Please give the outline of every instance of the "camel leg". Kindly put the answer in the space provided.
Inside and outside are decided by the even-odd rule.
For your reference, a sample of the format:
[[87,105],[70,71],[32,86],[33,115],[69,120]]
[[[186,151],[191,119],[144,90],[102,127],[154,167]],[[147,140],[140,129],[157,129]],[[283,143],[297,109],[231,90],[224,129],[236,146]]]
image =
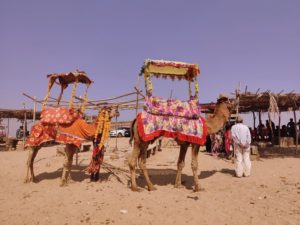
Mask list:
[[32,147],[27,151],[29,151],[27,163],[27,169],[26,176],[24,182],[24,183],[35,182],[37,181],[34,175],[33,165],[34,161],[35,158],[37,154],[39,149],[41,148],[39,147]]
[[194,183],[195,187],[194,186],[194,191],[197,192],[201,190],[200,187],[198,177],[198,173],[197,175],[198,169],[198,155],[200,146],[198,145],[192,145],[192,155],[191,166],[193,174],[194,179]]
[[76,148],[75,146],[70,144],[66,144],[65,151],[65,157],[63,167],[63,171],[61,179],[61,183],[60,186],[66,186],[69,178],[72,164],[73,158],[73,156],[76,150]]
[[180,188],[182,186],[181,183],[181,174],[183,169],[185,165],[185,158],[188,146],[189,145],[183,144],[181,145],[180,146],[180,153],[178,158],[177,167],[177,173],[174,187],[176,188]]
[[134,140],[134,144],[133,153],[132,151],[130,158],[129,156],[128,162],[131,174],[131,187],[132,191],[137,191],[139,190],[136,183],[136,170],[135,172],[138,157],[140,153],[140,148],[139,144],[135,141]]
[[140,153],[139,160],[139,166],[141,170],[142,170],[147,183],[148,189],[150,191],[156,190],[156,189],[151,181],[146,167],[147,151],[148,144],[144,144]]

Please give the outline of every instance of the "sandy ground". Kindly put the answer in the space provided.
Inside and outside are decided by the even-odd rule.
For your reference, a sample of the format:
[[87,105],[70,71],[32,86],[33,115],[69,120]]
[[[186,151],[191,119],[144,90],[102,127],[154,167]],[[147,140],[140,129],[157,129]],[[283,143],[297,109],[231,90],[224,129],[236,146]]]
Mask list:
[[234,166],[231,161],[220,158],[215,158],[202,151],[199,156],[199,179],[204,191],[195,194],[192,189],[193,180],[190,165],[190,154],[187,155],[186,165],[183,171],[184,187],[176,190],[173,186],[175,180],[176,164],[179,151],[177,147],[164,147],[162,152],[159,152],[148,159],[147,164],[152,180],[158,190],[149,193],[145,188],[144,178],[140,175],[137,180],[142,192],[132,192],[128,186],[129,182],[129,175],[126,159],[131,149],[126,138],[120,138],[118,142],[118,152],[111,151],[115,145],[115,139],[111,139],[105,159],[105,164],[101,172],[101,182],[91,183],[85,170],[90,160],[91,152],[82,152],[78,154],[78,163],[74,160],[71,176],[73,180],[67,187],[59,187],[63,157],[57,155],[56,147],[43,148],[38,154],[34,164],[35,172],[39,182],[35,183],[24,184],[25,167],[28,151],[20,151],[0,152],[1,161],[0,166],[1,173],[0,178],[0,225],[41,225],[112,224],[148,225],[163,224],[210,224],[237,225],[246,224],[300,224],[300,158],[296,156],[263,158],[257,161],[253,161],[253,168],[251,178],[234,178]]

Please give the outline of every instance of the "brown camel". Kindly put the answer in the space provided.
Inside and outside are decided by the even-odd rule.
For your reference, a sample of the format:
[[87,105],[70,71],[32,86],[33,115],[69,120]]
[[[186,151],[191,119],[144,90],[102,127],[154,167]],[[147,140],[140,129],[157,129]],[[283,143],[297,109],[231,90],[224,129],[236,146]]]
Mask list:
[[[134,140],[134,146],[133,151],[128,161],[131,174],[131,188],[134,192],[139,190],[136,183],[136,174],[135,170],[137,162],[139,163],[139,166],[143,173],[146,180],[149,191],[156,190],[149,177],[146,166],[147,148],[149,144],[154,142],[154,140],[148,142],[144,142],[139,135],[137,127],[137,120],[135,119],[132,124],[132,133],[130,143]],[[175,188],[179,188],[181,185],[181,176],[182,170],[185,165],[185,157],[187,150],[188,146],[191,144],[192,148],[192,158],[191,165],[193,173],[194,183],[194,191],[200,191],[200,186],[198,180],[197,172],[198,168],[198,154],[200,145],[194,144],[188,142],[184,142],[177,139],[175,139],[178,145],[180,145],[180,152],[177,164],[177,173],[175,183]],[[206,118],[207,133],[211,134],[216,132],[223,128],[224,125],[228,120],[230,116],[230,112],[231,104],[228,98],[223,97],[219,99],[213,114]]]
[[[61,182],[60,186],[65,186],[67,184],[71,169],[73,158],[74,153],[79,150],[80,145],[82,141],[87,140],[92,140],[95,135],[97,126],[94,124],[90,124],[86,123],[83,119],[76,119],[71,125],[58,127],[56,132],[49,131],[49,127],[45,127],[42,123],[35,124],[42,130],[40,133],[41,138],[38,140],[37,144],[32,144],[36,142],[30,143],[30,139],[35,141],[36,139],[33,131],[28,139],[29,145],[27,141],[27,146],[29,153],[27,163],[27,170],[26,174],[25,183],[34,182],[38,182],[34,174],[33,163],[34,165],[34,160],[39,150],[49,142],[49,141],[53,141],[57,143],[61,143],[65,144],[65,156],[63,166],[63,170],[61,178]],[[114,117],[119,115],[119,111],[115,108],[111,108],[109,112],[109,121]],[[68,142],[65,142],[64,138],[56,134],[63,133],[70,137],[73,136],[78,136],[83,134],[80,139],[75,138],[71,139],[68,138]],[[52,132],[55,135],[51,136]],[[43,136],[45,138],[43,141]]]

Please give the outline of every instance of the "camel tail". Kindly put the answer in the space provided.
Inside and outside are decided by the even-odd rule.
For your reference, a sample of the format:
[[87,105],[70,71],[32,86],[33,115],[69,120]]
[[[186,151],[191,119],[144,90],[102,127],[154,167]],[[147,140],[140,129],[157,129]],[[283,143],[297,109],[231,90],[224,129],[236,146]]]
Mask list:
[[136,119],[134,119],[131,124],[130,135],[129,143],[132,147],[132,143],[134,136],[134,125],[136,121]]

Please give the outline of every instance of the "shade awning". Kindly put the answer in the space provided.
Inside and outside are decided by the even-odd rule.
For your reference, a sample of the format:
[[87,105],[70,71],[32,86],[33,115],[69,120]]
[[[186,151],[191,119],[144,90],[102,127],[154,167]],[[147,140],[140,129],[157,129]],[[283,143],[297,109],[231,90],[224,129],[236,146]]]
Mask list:
[[147,61],[146,59],[142,68],[141,74],[143,74],[146,76],[153,75],[157,77],[162,77],[166,78],[169,77],[172,79],[180,79],[191,80],[196,77],[200,74],[199,66],[196,64],[191,64],[183,62],[172,61],[158,60],[152,60],[148,59]]
[[91,81],[86,73],[87,72],[76,70],[75,72],[63,73],[60,74],[56,73],[51,74],[47,75],[47,77],[51,83],[55,82],[62,86],[67,86],[72,83],[73,83],[77,80],[80,83],[87,84],[85,85],[89,85],[92,83],[92,79]]

